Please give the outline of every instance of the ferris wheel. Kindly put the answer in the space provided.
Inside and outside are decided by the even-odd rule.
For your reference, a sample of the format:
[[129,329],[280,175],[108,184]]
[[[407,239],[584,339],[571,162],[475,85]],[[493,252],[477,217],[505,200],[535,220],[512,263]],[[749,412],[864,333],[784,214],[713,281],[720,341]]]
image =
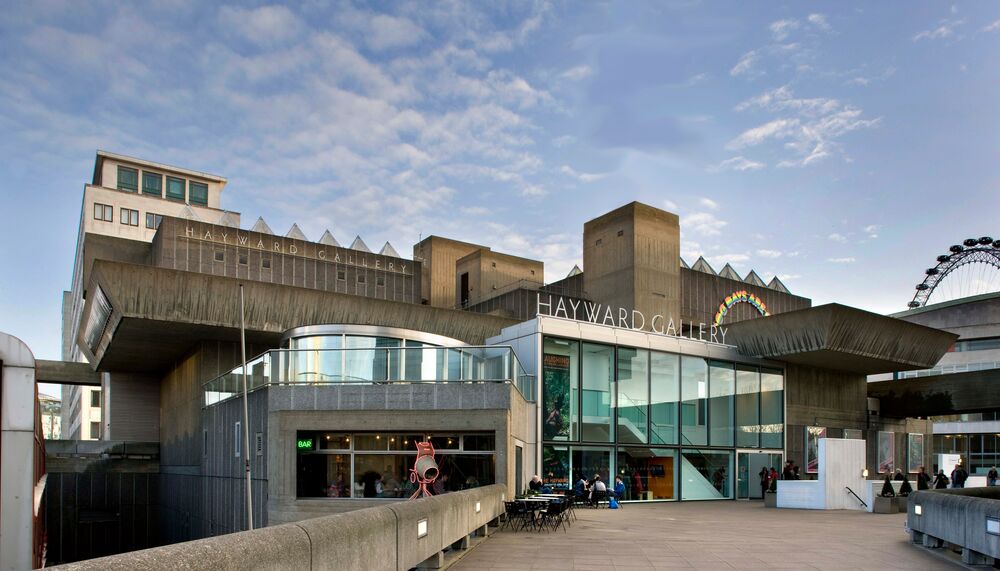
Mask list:
[[987,236],[966,239],[961,245],[956,244],[949,248],[949,253],[937,256],[937,266],[926,269],[924,280],[916,286],[916,292],[908,307],[916,308],[925,306],[933,294],[935,303],[987,293],[1000,291],[1000,241]]

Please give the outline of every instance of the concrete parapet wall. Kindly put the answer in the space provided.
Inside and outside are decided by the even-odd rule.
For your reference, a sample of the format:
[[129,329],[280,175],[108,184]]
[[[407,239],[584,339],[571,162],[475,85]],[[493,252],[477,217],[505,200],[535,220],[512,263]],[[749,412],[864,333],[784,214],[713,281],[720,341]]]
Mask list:
[[[53,568],[72,571],[141,569],[151,571],[185,569],[193,570],[246,569],[303,569],[326,570],[365,569],[373,570],[410,569],[485,526],[502,512],[506,486],[493,485],[485,487],[281,525],[58,566]],[[418,531],[421,520],[426,520],[426,534],[421,537]]]
[[[987,557],[1000,558],[1000,535],[987,534],[987,518],[1000,519],[1000,487],[918,491],[910,496],[908,504],[907,526],[913,536],[914,543],[923,538],[924,545],[933,545],[938,541],[943,541]],[[922,510],[920,516],[915,513],[917,506]]]

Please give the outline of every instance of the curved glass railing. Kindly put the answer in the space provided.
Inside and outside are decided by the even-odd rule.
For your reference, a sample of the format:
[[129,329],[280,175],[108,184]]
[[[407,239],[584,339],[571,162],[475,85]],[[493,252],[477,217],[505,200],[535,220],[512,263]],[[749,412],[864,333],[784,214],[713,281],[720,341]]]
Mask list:
[[[500,382],[513,384],[527,401],[534,401],[535,377],[525,373],[511,347],[505,346],[424,347],[387,347],[367,348],[270,350],[246,362],[247,390],[252,391],[267,385],[313,385],[456,382],[463,383]],[[203,385],[205,407],[241,395],[243,369],[241,365]]]

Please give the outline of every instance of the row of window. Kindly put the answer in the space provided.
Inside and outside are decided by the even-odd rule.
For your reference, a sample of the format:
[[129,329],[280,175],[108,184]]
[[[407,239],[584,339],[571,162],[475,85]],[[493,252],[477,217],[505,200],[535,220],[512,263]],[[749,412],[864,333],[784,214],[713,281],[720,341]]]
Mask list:
[[[208,188],[207,184],[153,172],[143,170],[141,174],[142,186],[142,194],[202,205],[208,205]],[[139,185],[140,171],[134,168],[119,165],[117,189],[128,192],[139,192]]]
[[690,356],[545,337],[542,373],[543,393],[543,441],[616,442],[628,444],[677,444],[698,446],[782,448],[784,437],[783,375],[781,371]]
[[[114,207],[110,205],[94,203],[94,219],[107,222],[114,222]],[[120,224],[138,227],[139,223],[140,214],[138,210],[121,207],[120,210]],[[155,213],[146,213],[145,222],[146,229],[157,229],[162,220],[163,216]]]
[[[271,259],[267,257],[261,257],[260,264],[261,269],[272,269]],[[218,262],[225,262],[225,250],[216,250],[214,254],[214,260]],[[238,264],[244,266],[248,265],[248,255],[245,253],[238,253]],[[337,270],[337,281],[346,281],[346,270]],[[376,276],[376,286],[385,287],[385,276]],[[365,273],[359,273],[357,276],[357,283],[364,284],[367,282]],[[157,225],[160,223],[157,220]]]

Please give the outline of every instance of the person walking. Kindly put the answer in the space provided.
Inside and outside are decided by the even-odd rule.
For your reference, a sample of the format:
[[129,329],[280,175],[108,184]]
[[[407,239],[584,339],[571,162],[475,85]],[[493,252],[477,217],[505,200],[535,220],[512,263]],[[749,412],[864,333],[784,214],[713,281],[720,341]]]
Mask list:
[[898,481],[902,481],[906,480],[906,479],[901,470],[901,469],[897,468],[893,477],[893,480]]
[[770,480],[770,473],[767,467],[763,467],[757,476],[759,476],[762,498],[763,498],[767,491],[769,486]]
[[964,484],[966,480],[968,475],[963,466],[959,463],[952,472],[951,477],[952,488],[964,488]]
[[998,479],[1000,479],[1000,473],[999,475],[997,469],[994,465],[987,475],[987,486],[993,487],[998,485]]
[[917,479],[918,490],[925,490],[929,489],[930,477],[927,473],[924,466],[920,466],[916,479]]
[[942,468],[934,480],[934,489],[944,489],[948,487],[949,479],[944,473]]

